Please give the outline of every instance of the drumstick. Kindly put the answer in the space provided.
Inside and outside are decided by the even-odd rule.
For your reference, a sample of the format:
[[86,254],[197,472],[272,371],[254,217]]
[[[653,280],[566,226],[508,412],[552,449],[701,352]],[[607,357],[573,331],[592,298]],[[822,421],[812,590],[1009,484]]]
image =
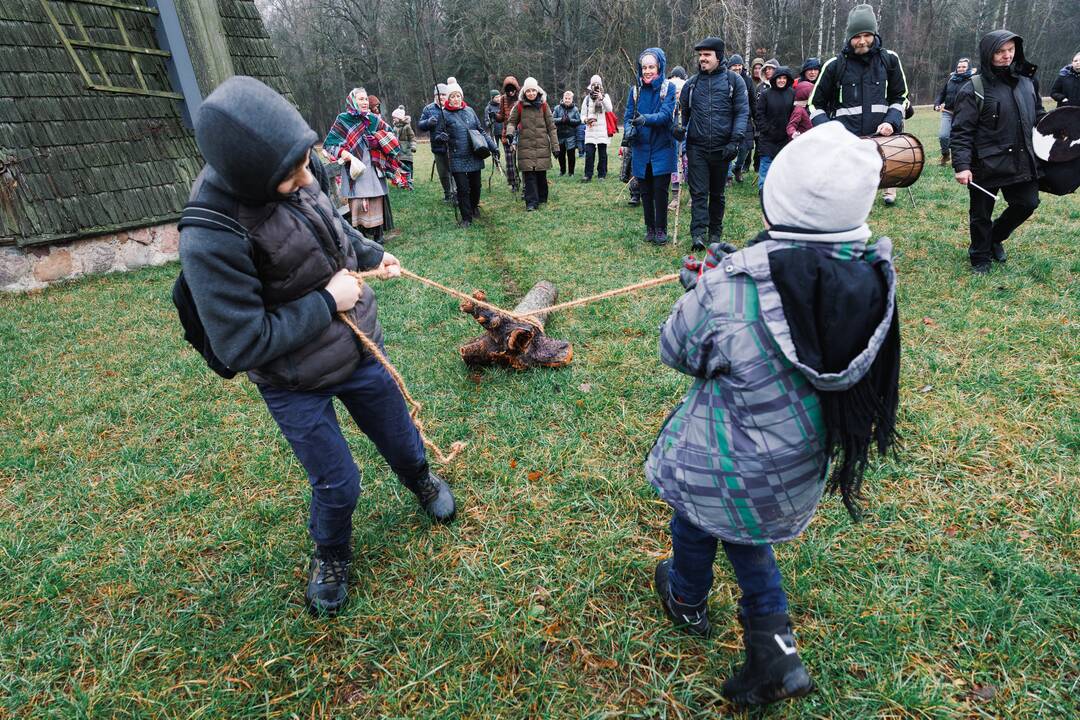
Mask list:
[[981,191],[996,201],[996,194],[990,193],[989,191],[972,181],[970,179],[968,184]]

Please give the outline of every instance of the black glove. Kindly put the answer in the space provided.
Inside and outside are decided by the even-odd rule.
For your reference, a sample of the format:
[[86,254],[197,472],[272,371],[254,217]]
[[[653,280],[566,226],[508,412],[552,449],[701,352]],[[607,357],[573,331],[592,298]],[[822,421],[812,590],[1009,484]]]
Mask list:
[[449,135],[445,132],[438,132],[434,137],[435,141],[442,143],[446,143],[449,139]]
[[631,121],[631,124],[636,127],[642,127],[645,123],[645,117],[640,114],[635,114]]
[[722,161],[731,161],[737,157],[741,146],[741,139],[733,140],[726,145],[725,146],[722,152]]

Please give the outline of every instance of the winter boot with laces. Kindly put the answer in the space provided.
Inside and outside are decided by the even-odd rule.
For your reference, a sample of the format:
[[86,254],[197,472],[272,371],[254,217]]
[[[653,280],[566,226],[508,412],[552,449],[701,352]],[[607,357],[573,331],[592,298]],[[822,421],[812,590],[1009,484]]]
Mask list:
[[659,563],[655,569],[654,578],[654,586],[665,614],[676,626],[691,634],[703,637],[709,636],[710,626],[707,609],[707,599],[695,605],[684,604],[676,598],[671,591],[669,576],[672,561],[670,557]]
[[408,489],[415,494],[420,504],[427,513],[437,522],[449,522],[453,520],[456,514],[456,501],[447,483],[430,469],[426,469],[415,479],[411,480],[401,479],[402,484]]
[[722,687],[723,695],[737,705],[763,705],[784,699],[804,696],[814,690],[814,685],[797,652],[794,636],[789,617],[786,613],[749,618],[739,615],[744,630],[745,662],[732,677],[725,681]]
[[310,561],[307,587],[305,595],[306,607],[314,615],[335,616],[345,605],[347,598],[348,578],[351,561],[351,554],[348,544],[338,546],[318,546]]

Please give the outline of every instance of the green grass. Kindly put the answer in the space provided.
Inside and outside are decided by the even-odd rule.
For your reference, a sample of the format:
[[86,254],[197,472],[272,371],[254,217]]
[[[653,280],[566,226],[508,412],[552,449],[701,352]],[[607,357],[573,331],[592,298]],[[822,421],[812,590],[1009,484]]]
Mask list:
[[[548,321],[549,334],[574,342],[574,364],[561,370],[466,372],[456,348],[479,331],[450,298],[404,280],[376,284],[389,352],[419,399],[436,442],[469,441],[464,457],[446,470],[463,505],[456,525],[432,527],[357,430],[346,430],[366,483],[355,516],[355,585],[349,610],[333,621],[311,619],[302,608],[307,480],[248,380],[220,381],[183,342],[168,296],[177,265],[89,279],[0,300],[0,717],[107,717],[684,718],[733,713],[717,690],[739,653],[733,577],[721,561],[711,605],[716,636],[704,642],[671,630],[650,589],[652,566],[669,551],[668,510],[643,479],[642,461],[659,426],[690,381],[657,362],[657,327],[682,289],[672,285],[559,314]],[[931,164],[895,208],[875,207],[870,226],[895,240],[903,329],[902,452],[870,472],[866,521],[854,526],[834,497],[827,500],[804,536],[778,550],[805,661],[820,687],[815,695],[759,714],[771,718],[1064,718],[1080,714],[1080,482],[1080,330],[1077,298],[1080,209],[1076,198],[1049,197],[1009,243],[1010,260],[983,278],[966,271],[967,199],[947,169]],[[463,232],[427,178],[431,159],[424,148],[417,161],[418,190],[394,193],[395,217],[404,233],[388,245],[411,270],[464,290],[483,287],[495,303],[510,305],[538,279],[551,279],[566,300],[673,271],[689,244],[689,211],[684,206],[679,248],[644,245],[642,221],[615,177],[588,185],[553,176],[549,207],[529,215],[500,181],[484,191],[482,221]],[[755,189],[749,182],[728,193],[727,237],[741,244],[761,227]],[[913,124],[936,160],[936,118],[924,111]]]

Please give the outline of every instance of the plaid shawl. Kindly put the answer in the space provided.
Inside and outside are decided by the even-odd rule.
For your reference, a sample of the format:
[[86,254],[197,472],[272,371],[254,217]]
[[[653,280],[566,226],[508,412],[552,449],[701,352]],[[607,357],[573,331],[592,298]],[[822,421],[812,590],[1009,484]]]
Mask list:
[[361,147],[366,147],[370,153],[371,164],[390,176],[393,184],[404,187],[407,183],[403,167],[399,159],[401,151],[399,143],[391,127],[377,115],[371,112],[361,113],[356,104],[356,94],[354,90],[346,99],[346,111],[338,115],[323,143],[323,150],[333,161],[337,161],[345,150],[358,157],[362,155]]

